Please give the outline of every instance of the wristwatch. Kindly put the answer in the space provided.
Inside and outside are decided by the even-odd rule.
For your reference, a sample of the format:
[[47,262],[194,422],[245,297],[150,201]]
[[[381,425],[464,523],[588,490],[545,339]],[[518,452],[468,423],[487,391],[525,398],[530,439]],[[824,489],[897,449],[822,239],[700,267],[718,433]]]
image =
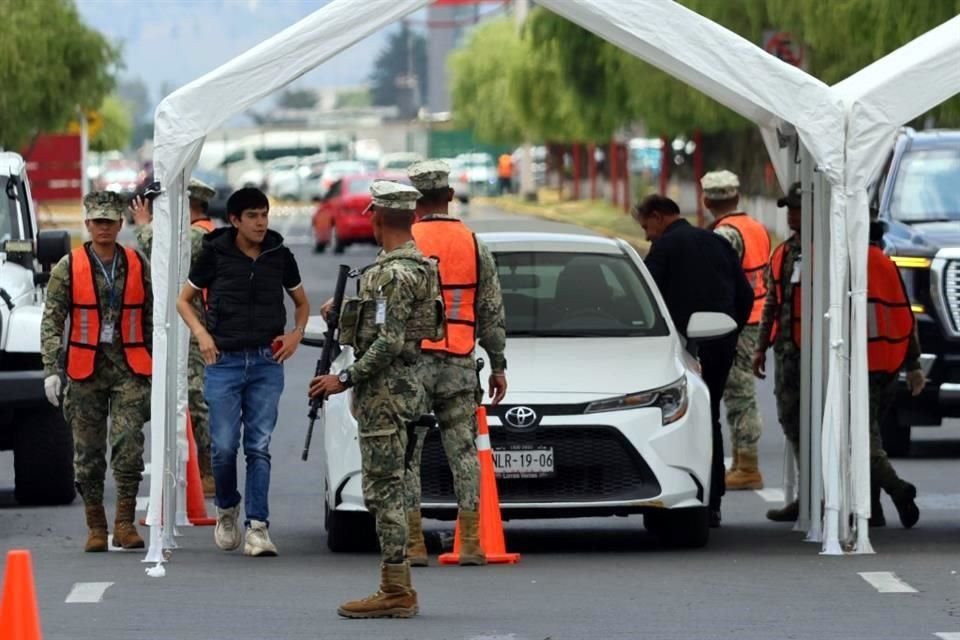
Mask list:
[[341,384],[345,387],[348,388],[352,386],[352,382],[351,377],[348,370],[344,370],[339,374],[338,379]]

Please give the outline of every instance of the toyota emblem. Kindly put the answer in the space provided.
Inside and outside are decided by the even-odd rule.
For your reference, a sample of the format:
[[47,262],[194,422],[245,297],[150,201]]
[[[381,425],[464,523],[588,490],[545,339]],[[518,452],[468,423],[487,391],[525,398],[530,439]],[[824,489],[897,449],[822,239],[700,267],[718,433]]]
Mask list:
[[525,406],[518,406],[508,409],[504,415],[504,418],[507,424],[515,428],[523,429],[533,427],[537,421],[537,415],[535,411],[529,407]]

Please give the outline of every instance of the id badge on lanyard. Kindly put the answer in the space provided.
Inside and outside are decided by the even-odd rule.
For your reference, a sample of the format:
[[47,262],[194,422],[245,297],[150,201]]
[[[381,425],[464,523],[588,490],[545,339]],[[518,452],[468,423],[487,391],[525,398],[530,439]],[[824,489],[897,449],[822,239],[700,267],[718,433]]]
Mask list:
[[99,257],[94,252],[94,256],[107,284],[110,288],[110,295],[108,301],[107,313],[102,314],[104,321],[101,326],[99,343],[112,344],[114,341],[114,324],[112,316],[116,305],[116,265],[119,258],[116,254],[111,266],[111,272],[109,275]]
[[382,289],[380,289],[376,298],[375,299],[375,325],[383,325],[386,319],[387,305],[387,300],[382,294]]

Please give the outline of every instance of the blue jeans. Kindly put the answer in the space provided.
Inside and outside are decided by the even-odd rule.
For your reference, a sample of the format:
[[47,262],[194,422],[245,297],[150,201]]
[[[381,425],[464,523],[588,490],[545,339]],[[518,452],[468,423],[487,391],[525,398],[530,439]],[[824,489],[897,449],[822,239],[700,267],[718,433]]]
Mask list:
[[243,446],[246,462],[245,511],[247,524],[252,520],[269,522],[268,494],[270,479],[270,460],[269,445],[278,417],[278,406],[284,383],[283,365],[274,360],[271,349],[267,347],[221,352],[217,362],[206,367],[204,395],[209,407],[209,420],[211,435],[212,466],[216,489],[215,503],[220,509],[232,508],[240,503],[241,496],[237,488],[237,456],[241,440],[241,424]]

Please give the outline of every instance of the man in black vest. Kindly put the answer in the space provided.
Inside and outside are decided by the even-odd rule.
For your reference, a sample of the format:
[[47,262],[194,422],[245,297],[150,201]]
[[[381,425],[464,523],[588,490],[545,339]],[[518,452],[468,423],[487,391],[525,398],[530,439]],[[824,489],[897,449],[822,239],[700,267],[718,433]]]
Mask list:
[[[269,201],[259,189],[243,188],[230,195],[226,209],[231,226],[218,229],[204,236],[202,250],[190,270],[189,279],[177,302],[178,311],[196,337],[206,365],[204,395],[208,403],[217,512],[215,542],[222,550],[234,550],[242,543],[238,520],[241,496],[237,489],[237,454],[242,438],[246,460],[245,525],[244,555],[273,557],[278,553],[268,534],[270,463],[269,442],[277,421],[279,400],[284,384],[282,363],[294,354],[302,338],[310,312],[296,260],[279,233],[268,229]],[[284,291],[295,303],[295,329],[285,334]],[[202,320],[191,303],[203,288],[208,290],[207,306]]]
[[[658,286],[678,332],[685,338],[690,317],[696,312],[722,312],[733,318],[741,329],[747,322],[753,306],[754,293],[742,269],[740,260],[730,243],[715,233],[694,227],[681,217],[678,205],[670,199],[659,195],[650,195],[636,206],[631,214],[643,228],[652,245],[644,262]],[[711,527],[719,527],[721,497],[725,491],[724,483],[723,440],[720,419],[720,403],[730,370],[734,362],[739,332],[699,344],[688,343],[686,348],[699,357],[702,368],[702,376],[710,391],[713,429],[713,451],[709,505]]]

